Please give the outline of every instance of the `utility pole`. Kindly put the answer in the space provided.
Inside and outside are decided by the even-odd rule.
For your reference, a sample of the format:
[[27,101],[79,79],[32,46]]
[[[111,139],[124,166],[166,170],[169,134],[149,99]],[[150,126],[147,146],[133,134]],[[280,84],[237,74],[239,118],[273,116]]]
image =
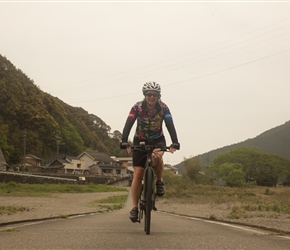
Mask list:
[[24,147],[23,151],[24,149],[23,154],[24,154],[23,159],[23,171],[25,169],[26,161],[26,128],[24,131],[23,137]]
[[59,147],[60,141],[58,140],[56,141],[57,149],[57,154],[56,158],[59,159]]
[[56,136],[56,152],[57,156],[56,154],[56,159],[59,159],[59,146],[61,142],[62,138],[58,136]]

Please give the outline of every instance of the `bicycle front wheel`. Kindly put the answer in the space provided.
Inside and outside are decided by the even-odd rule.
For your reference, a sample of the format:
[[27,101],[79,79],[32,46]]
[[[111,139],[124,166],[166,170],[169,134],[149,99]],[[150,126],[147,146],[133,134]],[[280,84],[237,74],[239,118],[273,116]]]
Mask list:
[[146,190],[145,197],[146,201],[145,206],[145,228],[146,234],[150,234],[151,220],[152,203],[153,187],[153,178],[154,172],[153,174],[153,169],[149,167],[149,168],[145,169],[147,170],[145,174],[145,182]]

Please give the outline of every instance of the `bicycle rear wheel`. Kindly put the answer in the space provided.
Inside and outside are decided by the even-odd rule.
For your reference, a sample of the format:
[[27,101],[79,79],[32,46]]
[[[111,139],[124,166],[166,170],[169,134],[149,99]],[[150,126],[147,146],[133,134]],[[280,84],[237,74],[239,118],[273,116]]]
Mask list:
[[152,168],[148,167],[150,168],[146,168],[145,177],[145,201],[146,199],[145,208],[145,228],[146,234],[150,234],[151,222],[152,201],[153,189],[153,177],[154,173]]

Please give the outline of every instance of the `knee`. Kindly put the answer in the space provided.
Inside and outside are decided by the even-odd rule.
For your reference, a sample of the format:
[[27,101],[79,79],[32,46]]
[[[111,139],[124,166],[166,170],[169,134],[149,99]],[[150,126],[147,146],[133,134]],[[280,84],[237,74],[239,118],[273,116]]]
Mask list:
[[163,162],[162,155],[158,154],[153,154],[152,156],[152,160],[155,165],[158,164],[156,165],[161,165]]
[[144,173],[144,169],[140,167],[135,167],[134,170],[134,179],[139,182],[141,182],[143,178]]

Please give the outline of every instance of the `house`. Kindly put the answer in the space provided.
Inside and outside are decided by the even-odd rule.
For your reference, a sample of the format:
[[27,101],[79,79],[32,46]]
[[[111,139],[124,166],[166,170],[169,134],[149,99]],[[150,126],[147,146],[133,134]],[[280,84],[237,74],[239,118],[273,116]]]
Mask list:
[[118,164],[115,160],[106,154],[105,153],[97,152],[89,152],[85,151],[79,155],[78,159],[84,162],[84,169],[89,170],[90,174],[97,175],[123,175],[127,174],[127,168],[123,166]]
[[51,163],[43,168],[45,172],[52,173],[62,173],[66,172],[64,170],[65,163],[68,162],[64,159],[57,159],[55,160]]
[[113,157],[112,155],[111,159],[112,158],[122,166],[127,168],[127,173],[132,174],[133,174],[134,171],[133,166],[132,156],[130,157]]
[[121,165],[125,167],[133,167],[132,156],[130,157],[116,157],[112,156],[111,158],[112,158]]
[[127,175],[128,173],[127,167],[128,163],[124,160],[123,162],[117,161],[106,154],[105,153],[84,151],[77,157],[66,156],[60,159],[55,160],[47,166],[43,167],[42,169],[44,172],[53,173],[74,174],[79,175],[110,175],[108,176],[117,175]]
[[25,154],[23,165],[21,166],[23,166],[30,172],[38,172],[41,167],[41,158],[38,157],[32,154],[27,154],[26,156]]
[[66,156],[62,158],[54,160],[53,162],[46,167],[46,170],[51,170],[51,172],[63,173],[72,174],[84,174],[84,175],[88,174],[88,169],[85,169],[85,163],[76,157]]
[[63,159],[67,160],[64,162],[64,169],[65,173],[79,174],[83,174],[85,175],[89,173],[88,169],[85,168],[85,162],[76,157],[66,157]]
[[1,149],[0,150],[0,171],[7,171],[8,164],[7,164]]
[[125,167],[118,165],[114,165],[102,163],[100,164],[94,164],[90,166],[90,174],[95,175],[103,175],[110,176],[121,175],[125,175],[127,174],[127,170]]
[[43,168],[44,171],[47,172],[51,173],[68,174],[79,174],[84,175],[88,174],[88,169],[85,169],[85,163],[77,158],[78,157],[70,156],[66,156],[62,158],[54,160],[53,162]]
[[56,173],[60,174],[64,173],[64,169],[63,160],[61,159],[53,161],[51,164],[47,165],[49,166],[44,166],[42,167],[42,171],[46,173]]

